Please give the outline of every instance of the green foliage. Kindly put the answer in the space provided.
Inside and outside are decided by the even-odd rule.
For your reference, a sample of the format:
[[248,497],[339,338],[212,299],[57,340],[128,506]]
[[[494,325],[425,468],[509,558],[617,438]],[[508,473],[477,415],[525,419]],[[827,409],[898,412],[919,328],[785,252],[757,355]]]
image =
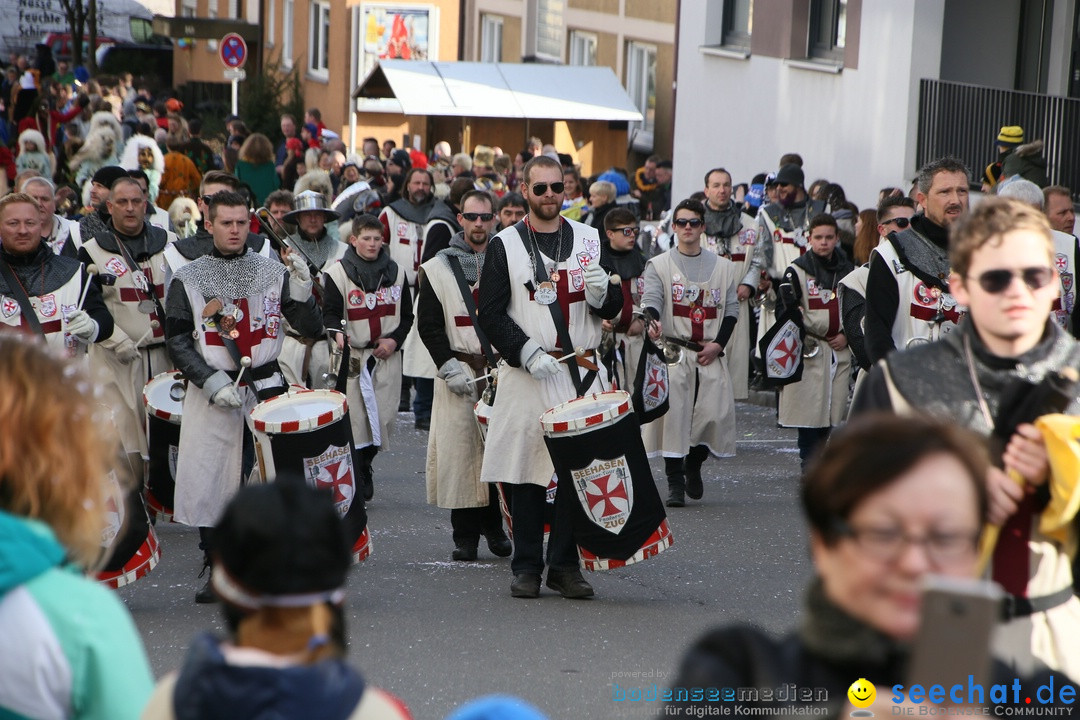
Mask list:
[[250,72],[239,88],[239,114],[250,131],[265,134],[275,145],[281,140],[280,127],[280,115],[288,112],[302,122],[304,107],[298,63],[287,73],[281,66],[279,59],[275,56],[267,59],[262,74]]

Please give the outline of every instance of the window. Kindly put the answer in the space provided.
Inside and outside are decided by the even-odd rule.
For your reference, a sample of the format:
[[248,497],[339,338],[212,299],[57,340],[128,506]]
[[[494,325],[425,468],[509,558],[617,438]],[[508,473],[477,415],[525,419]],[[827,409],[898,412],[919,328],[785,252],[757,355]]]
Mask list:
[[313,75],[324,79],[328,77],[328,40],[330,24],[330,3],[318,1],[311,4],[309,50],[309,71]]
[[566,4],[565,0],[536,0],[535,33],[535,56],[540,59],[552,62],[561,62],[564,39],[562,25]]
[[229,11],[228,16],[233,19],[241,19],[241,0],[229,0]]
[[291,69],[293,62],[293,50],[294,0],[283,0],[283,20],[282,25],[283,29],[282,40],[282,65],[286,70]]
[[276,23],[276,0],[268,0],[267,5],[267,30],[266,43],[268,47],[275,47]]
[[723,29],[721,41],[722,45],[749,49],[752,29],[753,7],[753,0],[728,0],[724,3],[723,16]]
[[573,30],[570,33],[570,41],[569,64],[579,66],[596,66],[597,35]]
[[627,49],[626,85],[628,93],[644,117],[643,123],[633,123],[630,129],[633,149],[640,152],[651,152],[653,148],[653,135],[655,124],[656,90],[656,47],[635,42],[629,42]]
[[811,0],[808,48],[807,55],[812,58],[841,62],[844,58],[844,50],[846,42],[846,25],[848,0]]
[[480,62],[502,62],[503,17],[486,15],[481,15],[481,22],[482,28]]
[[[211,52],[218,52],[218,39],[209,39],[206,44],[207,46],[207,50]],[[207,17],[210,19],[216,19],[218,15],[216,7],[209,7]]]
[[196,0],[183,0],[183,4],[181,10],[181,17],[196,17],[197,8],[196,7]]

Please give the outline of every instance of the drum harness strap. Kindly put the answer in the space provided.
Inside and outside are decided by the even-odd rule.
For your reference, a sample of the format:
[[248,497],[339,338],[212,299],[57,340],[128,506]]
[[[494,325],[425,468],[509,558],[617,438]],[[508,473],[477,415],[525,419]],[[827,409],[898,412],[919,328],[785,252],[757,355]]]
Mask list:
[[[144,291],[136,286],[136,290],[143,293],[153,302],[157,316],[162,322],[166,316],[164,309],[159,298],[157,297],[153,281],[146,277],[147,289]],[[133,274],[137,272],[142,272],[141,266],[137,263],[131,255],[121,239],[114,232],[113,235],[122,256],[129,269]]]
[[478,320],[478,314],[472,293],[469,288],[459,261],[456,257],[449,255],[447,260],[457,283],[459,291],[463,300],[484,355],[490,368],[496,367],[497,360],[493,350],[485,334],[481,329]]
[[[256,394],[258,400],[262,401],[285,392],[286,388],[278,386],[261,389],[256,387],[255,381],[267,379],[280,372],[280,366],[276,360],[272,360],[258,367],[249,367],[246,372],[251,390]],[[228,333],[219,332],[219,336],[224,346],[238,369],[224,372],[235,380],[242,367],[242,357],[239,349],[234,339],[230,337]],[[211,316],[217,328],[221,328],[222,313],[220,310]]]
[[[556,301],[547,305],[551,315],[559,340],[564,355],[575,355],[576,351],[570,336],[567,322],[563,315],[560,303]],[[597,370],[590,370],[582,379],[577,362],[572,360],[567,363],[578,397],[583,397],[594,380],[597,374]],[[536,240],[523,221],[519,221],[515,226],[520,237],[527,238],[531,244],[534,257],[541,258],[541,252]],[[539,260],[535,263],[534,272],[536,283],[542,283],[547,281],[543,274],[545,269]],[[561,262],[560,258],[555,258],[556,263]]]
[[44,338],[45,335],[29,298],[21,283],[5,259],[0,258],[0,274],[20,307],[21,312],[32,332]]

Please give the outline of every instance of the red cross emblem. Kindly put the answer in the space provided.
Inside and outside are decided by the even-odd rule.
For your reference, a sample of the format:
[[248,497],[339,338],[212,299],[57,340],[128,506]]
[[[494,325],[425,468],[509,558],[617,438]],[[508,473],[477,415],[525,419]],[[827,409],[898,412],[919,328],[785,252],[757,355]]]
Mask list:
[[1067,269],[1068,263],[1068,259],[1066,255],[1061,253],[1057,253],[1055,259],[1055,266],[1059,271],[1063,271]]
[[17,302],[12,298],[4,297],[0,310],[5,318],[10,318],[18,312],[19,307]]
[[785,371],[789,370],[795,361],[796,345],[793,339],[789,337],[784,337],[776,346],[773,356],[773,360],[779,364]]
[[656,367],[649,367],[646,380],[645,395],[660,402],[667,396],[667,391],[666,376],[660,372],[660,368]]
[[319,489],[329,489],[332,493],[335,506],[340,516],[347,515],[355,496],[355,487],[352,458],[347,446],[330,446],[317,458],[305,458],[304,463],[309,482]]
[[629,499],[623,482],[613,479],[612,473],[594,479],[589,486],[595,489],[595,493],[587,489],[585,493],[590,509],[594,516],[601,520],[620,514],[628,509]]

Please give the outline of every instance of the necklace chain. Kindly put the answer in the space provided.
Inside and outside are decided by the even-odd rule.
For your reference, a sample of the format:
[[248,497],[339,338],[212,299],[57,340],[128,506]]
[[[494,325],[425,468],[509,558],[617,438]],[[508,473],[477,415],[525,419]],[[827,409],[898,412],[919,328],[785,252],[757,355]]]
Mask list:
[[[534,245],[539,253],[539,244],[533,227],[527,215],[524,220],[526,226],[529,232],[531,243],[530,241],[528,249],[534,277],[536,268],[537,259],[534,256],[533,249]],[[563,237],[563,231],[562,220],[560,216],[558,227],[556,231],[558,235],[556,254],[551,272],[554,272],[561,260],[561,252]],[[549,274],[546,268],[545,266],[545,274]]]
[[701,257],[701,251],[695,256],[684,256],[683,253],[676,248],[675,251],[676,256],[675,263],[676,267],[681,271],[686,278],[688,282],[695,285],[699,285],[705,282],[709,278],[699,279],[690,278],[690,274],[682,264],[681,257]]

